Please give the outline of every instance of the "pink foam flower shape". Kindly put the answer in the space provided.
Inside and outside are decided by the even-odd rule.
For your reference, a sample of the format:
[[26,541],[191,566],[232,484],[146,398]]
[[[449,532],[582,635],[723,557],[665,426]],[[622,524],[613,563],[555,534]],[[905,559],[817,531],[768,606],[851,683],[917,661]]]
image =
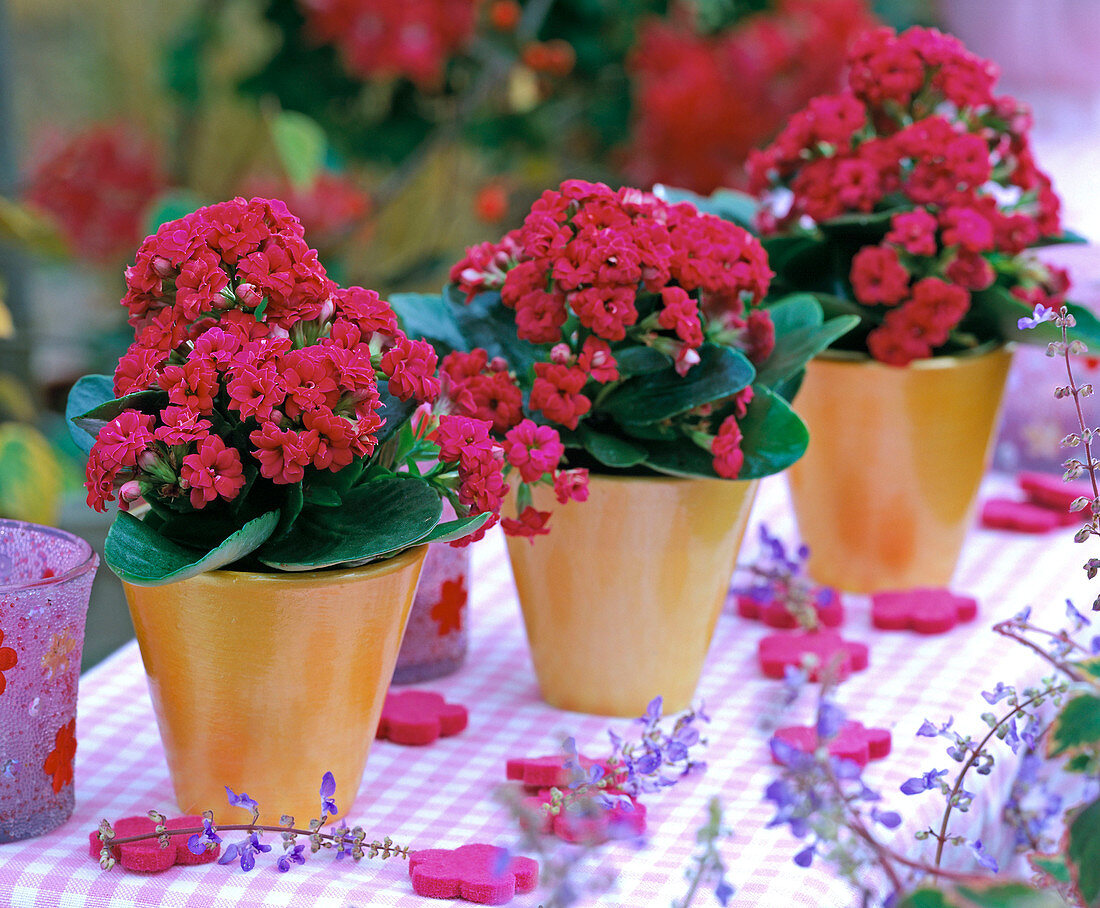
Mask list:
[[527,857],[510,857],[506,850],[489,844],[467,844],[455,849],[429,849],[411,852],[409,856],[409,871],[414,892],[423,896],[442,899],[458,898],[482,904],[498,905],[507,903],[518,893],[532,892],[538,886],[538,862]]

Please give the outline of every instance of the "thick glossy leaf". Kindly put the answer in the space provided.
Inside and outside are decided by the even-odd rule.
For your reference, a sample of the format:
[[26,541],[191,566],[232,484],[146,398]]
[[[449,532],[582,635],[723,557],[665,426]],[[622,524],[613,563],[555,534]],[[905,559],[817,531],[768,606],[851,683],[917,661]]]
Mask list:
[[445,543],[461,539],[477,530],[489,520],[490,514],[482,513],[439,523],[430,533],[417,543],[421,544],[434,542]]
[[741,390],[752,382],[756,371],[746,357],[737,350],[707,344],[700,349],[701,361],[682,377],[671,368],[629,379],[609,394],[600,407],[601,411],[624,423],[653,423],[705,404],[724,399]]
[[[145,413],[155,413],[167,403],[167,393],[160,390],[143,390],[115,399],[112,391],[111,398],[94,406],[90,409],[71,418],[71,423],[84,431],[94,439],[105,425],[127,409],[135,409]],[[84,377],[77,383],[89,382],[83,388],[80,396],[91,396],[101,391],[103,387],[101,380],[107,376],[93,375]],[[74,401],[74,393],[78,387],[74,385],[67,404],[67,410]]]
[[376,434],[378,445],[384,444],[409,420],[418,405],[414,399],[403,401],[391,394],[388,390],[388,381],[380,380],[376,383],[382,406],[374,412],[383,420],[383,425]]
[[1052,724],[1048,742],[1048,755],[1055,756],[1100,742],[1100,697],[1090,694],[1080,694],[1067,701]]
[[615,356],[621,376],[626,377],[659,371],[673,365],[670,357],[652,348],[644,346],[632,346],[620,351],[615,351]]
[[1068,845],[1066,852],[1071,871],[1078,891],[1087,906],[1094,908],[1100,904],[1100,800],[1096,800],[1077,813],[1068,826]]
[[1040,237],[1036,242],[1032,244],[1032,247],[1042,247],[1055,245],[1074,244],[1087,244],[1089,241],[1086,237],[1071,230],[1063,230],[1063,232],[1057,235]]
[[758,368],[758,382],[774,388],[780,385],[804,369],[806,363],[819,353],[825,350],[859,324],[860,319],[852,314],[834,318],[819,326],[809,326],[793,331],[785,337],[782,344],[777,343],[776,349],[766,362]]
[[847,278],[847,269],[842,274],[838,273],[837,258],[830,244],[819,237],[808,235],[763,238],[762,243],[768,255],[770,266],[776,274],[771,286],[771,293],[777,296],[796,291],[836,292],[837,280]]
[[396,313],[403,329],[410,337],[426,339],[444,355],[450,351],[466,349],[466,343],[460,331],[451,307],[439,294],[400,293],[389,296],[389,302]]
[[365,483],[352,489],[339,507],[304,507],[289,533],[261,549],[258,555],[261,562],[279,570],[304,571],[336,566],[363,564],[416,544],[428,536],[439,521],[443,506],[438,494],[424,481],[414,477],[390,476]]
[[647,450],[643,445],[635,443],[617,436],[592,429],[586,423],[581,423],[576,434],[585,450],[601,463],[612,468],[623,469],[638,465],[647,459]]
[[1072,876],[1065,856],[1060,854],[1042,854],[1034,853],[1026,855],[1028,862],[1035,871],[1046,875],[1056,882],[1064,884],[1072,882]]
[[[973,293],[971,310],[959,326],[961,330],[971,331],[984,339],[991,338],[1042,345],[1061,339],[1061,330],[1048,321],[1033,329],[1018,329],[1018,319],[1032,316],[1033,308],[1017,298],[1003,287],[993,286],[986,290]],[[1100,321],[1087,308],[1068,302],[1067,306],[1078,324],[1069,332],[1070,339],[1079,339],[1095,350],[1100,350]]]
[[741,424],[743,434],[742,449],[745,453],[745,460],[738,478],[745,479],[755,479],[781,472],[795,462],[804,454],[809,440],[808,431],[804,423],[782,398],[767,388],[758,384],[754,389],[756,393]]
[[98,428],[94,431],[77,424],[75,420],[109,401],[115,399],[113,377],[108,375],[91,374],[82,377],[75,383],[69,393],[66,405],[66,422],[73,440],[85,454],[89,453],[94,443]]
[[711,214],[732,222],[749,230],[753,230],[753,221],[759,204],[754,197],[746,193],[728,189],[718,189],[709,196],[703,196],[688,190],[665,186],[658,183],[654,188],[654,194],[670,203],[689,202],[700,212]]
[[316,121],[298,111],[284,110],[275,115],[270,122],[271,134],[282,168],[294,186],[301,189],[307,188],[314,182],[323,165],[327,147],[327,139],[324,131]]
[[819,326],[824,322],[823,310],[815,295],[808,293],[795,293],[769,303],[766,307],[773,323],[777,342],[794,331],[807,327]]
[[697,478],[720,478],[713,468],[713,459],[710,453],[686,438],[671,442],[652,441],[647,444],[648,452],[644,465],[660,473],[673,476]]
[[250,521],[212,550],[205,552],[176,543],[162,536],[142,521],[123,511],[118,514],[107,536],[104,552],[105,561],[120,578],[137,586],[155,586],[184,579],[232,564],[257,549],[272,535],[279,521],[279,511],[270,511]]
[[820,231],[828,237],[837,237],[845,239],[857,239],[861,241],[875,241],[885,235],[889,229],[891,220],[894,215],[908,209],[896,208],[867,214],[848,214],[839,216],[819,224]]

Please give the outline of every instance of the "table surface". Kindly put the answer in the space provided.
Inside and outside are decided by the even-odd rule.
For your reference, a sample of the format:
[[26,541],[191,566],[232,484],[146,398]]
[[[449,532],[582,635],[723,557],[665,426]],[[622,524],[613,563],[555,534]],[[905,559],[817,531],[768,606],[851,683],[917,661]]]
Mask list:
[[[148,877],[116,869],[105,874],[88,855],[87,835],[103,817],[114,819],[155,809],[177,815],[137,646],[131,643],[82,678],[79,703],[75,815],[62,829],[34,840],[0,846],[0,888],[17,908],[124,905],[216,908],[259,905],[423,906],[429,903],[412,893],[404,861],[336,862],[325,852],[281,875],[267,854],[249,874],[234,866],[179,867]],[[564,736],[573,735],[583,753],[606,755],[608,727],[627,732],[632,723],[559,711],[539,701],[502,539],[496,531],[475,548],[471,598],[471,647],[463,670],[426,686],[470,707],[469,729],[424,749],[375,742],[349,822],[417,848],[452,847],[473,841],[515,846],[519,841],[505,808],[494,797],[508,757],[556,753]],[[932,793],[908,799],[897,790],[902,780],[934,768],[951,768],[941,740],[913,736],[924,718],[944,722],[951,713],[964,733],[982,731],[980,691],[1000,680],[1022,684],[1040,677],[1039,661],[988,629],[1028,604],[1048,626],[1061,627],[1066,589],[1087,609],[1092,597],[1080,566],[1087,555],[1070,542],[1072,529],[1034,537],[975,529],[968,539],[954,587],[980,598],[978,621],[935,638],[871,630],[866,598],[848,596],[845,635],[871,644],[870,669],[854,675],[841,689],[840,700],[854,719],[893,730],[894,753],[866,770],[865,777],[907,820],[888,840],[905,849],[914,848],[912,833],[939,817],[943,799]],[[782,685],[761,677],[754,658],[758,639],[770,630],[727,611],[720,618],[698,693],[713,721],[707,728],[706,772],[646,798],[649,826],[645,848],[615,842],[600,849],[587,866],[614,874],[615,888],[582,904],[664,906],[685,894],[684,877],[710,797],[720,795],[733,833],[721,846],[736,893],[731,905],[853,905],[854,891],[819,866],[803,871],[790,860],[801,846],[783,830],[765,828],[773,813],[762,792],[775,775],[760,717],[775,716]],[[1002,759],[992,776],[972,780],[983,792],[966,822],[982,824],[986,846],[994,849],[1005,831],[997,815],[1011,781],[1012,759]],[[782,478],[763,482],[741,557],[753,558],[760,520],[790,542],[795,534]],[[788,723],[810,721],[815,700],[809,689],[783,718]],[[537,892],[514,899],[520,908],[541,903]],[[1002,490],[1007,480],[990,478],[985,493]],[[211,804],[225,823],[238,811]],[[707,892],[695,904],[717,904]]]

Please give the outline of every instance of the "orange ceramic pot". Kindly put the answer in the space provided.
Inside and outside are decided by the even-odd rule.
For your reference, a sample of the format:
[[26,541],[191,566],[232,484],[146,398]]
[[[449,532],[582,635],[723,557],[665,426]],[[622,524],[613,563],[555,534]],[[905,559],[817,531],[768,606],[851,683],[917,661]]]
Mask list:
[[901,368],[872,361],[824,357],[811,360],[795,406],[810,430],[810,445],[804,457],[789,469],[789,483],[801,536],[810,549],[809,574],[818,582],[857,593],[922,586],[941,586],[950,583],[973,514],[979,485],[987,467],[1012,351],[1002,347],[979,355],[922,359]]
[[422,545],[382,562],[355,569],[273,574],[215,571],[160,587],[125,586],[177,801],[183,813],[194,814],[212,807],[228,823],[225,785],[258,801],[262,821],[277,823],[281,814],[291,814],[303,825],[319,813],[321,776],[331,770],[337,783],[336,802],[343,816],[350,808],[357,792],[395,662],[426,550]]
[[553,511],[550,534],[533,539],[508,538],[507,543],[536,673],[544,700],[561,709],[615,716],[641,716],[652,698],[662,695],[666,712],[685,710],[691,703],[719,612],[722,608],[756,488],[756,482],[592,475],[587,502],[557,506],[552,488],[535,487],[534,506]]

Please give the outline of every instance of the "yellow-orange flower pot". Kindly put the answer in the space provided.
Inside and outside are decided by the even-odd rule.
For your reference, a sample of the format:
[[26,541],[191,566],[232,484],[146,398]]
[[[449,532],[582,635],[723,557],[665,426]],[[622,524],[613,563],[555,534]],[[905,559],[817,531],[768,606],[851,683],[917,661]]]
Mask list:
[[355,569],[291,573],[208,572],[180,582],[154,587],[125,586],[178,805],[187,814],[213,809],[229,823],[225,785],[258,801],[263,821],[278,823],[281,814],[292,814],[301,825],[319,814],[321,776],[331,770],[337,783],[336,804],[345,815],[357,793],[427,548],[421,545],[382,562]]
[[949,584],[973,516],[979,484],[987,467],[1012,352],[1004,347],[975,355],[918,360],[903,368],[864,359],[820,357],[811,361],[794,407],[810,428],[810,444],[805,456],[788,471],[792,497],[801,537],[811,550],[808,572],[818,582],[856,593]]
[[508,538],[507,544],[536,673],[543,698],[552,706],[581,712],[615,716],[641,716],[652,698],[661,694],[667,712],[683,710],[691,704],[718,615],[722,609],[757,483],[702,479],[591,476],[588,501],[558,506],[550,488],[535,487],[535,507],[553,511],[550,534],[533,539]]

